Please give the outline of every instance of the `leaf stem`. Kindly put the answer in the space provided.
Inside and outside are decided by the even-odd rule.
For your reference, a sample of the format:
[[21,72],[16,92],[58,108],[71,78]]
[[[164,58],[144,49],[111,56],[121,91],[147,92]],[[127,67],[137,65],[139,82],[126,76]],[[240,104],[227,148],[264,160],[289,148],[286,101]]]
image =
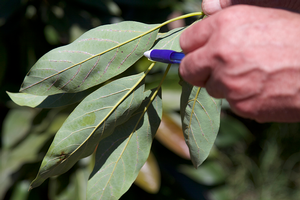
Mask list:
[[200,93],[201,88],[200,86],[197,90],[195,97],[193,100],[194,100],[192,108],[192,112],[191,117],[189,123],[189,128],[191,126],[192,120],[193,115],[195,107],[197,100],[198,97]]
[[171,66],[171,64],[168,64],[168,65],[164,74],[161,81],[158,86],[156,90],[152,96],[151,96],[149,104],[145,107],[147,108],[146,111],[148,108],[150,104],[151,102],[152,104],[152,102],[156,96],[158,92],[158,91],[161,87],[166,77]]
[[187,18],[195,16],[201,16],[201,17],[205,15],[203,12],[194,12],[192,13],[191,13],[177,17],[169,20],[161,24],[159,28],[160,28],[165,25],[178,20]]
[[124,149],[125,149],[129,141],[136,129],[139,123],[144,115],[148,109],[150,105],[153,101],[157,95],[157,94],[161,87],[166,77],[171,66],[171,64],[169,64],[163,76],[163,77],[155,91],[152,95],[149,102],[145,108],[144,109],[144,110],[136,124],[136,125],[133,131],[129,137],[129,139]]
[[77,64],[81,64],[87,60],[89,60],[90,59],[106,53],[114,49],[124,45],[128,43],[144,36],[166,25],[170,23],[178,20],[187,18],[195,16],[202,16],[206,15],[202,12],[196,12],[192,13],[180,16],[169,20],[149,30],[144,33],[126,41],[115,46],[102,52],[91,57]]

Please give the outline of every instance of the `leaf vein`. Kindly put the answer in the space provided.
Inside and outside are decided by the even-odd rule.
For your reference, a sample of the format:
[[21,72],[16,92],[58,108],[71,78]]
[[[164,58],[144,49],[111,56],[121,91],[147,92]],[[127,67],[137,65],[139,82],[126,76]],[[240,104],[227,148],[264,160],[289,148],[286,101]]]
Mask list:
[[116,32],[122,32],[137,33],[144,33],[144,31],[129,30],[124,30],[110,29],[101,29],[97,31],[101,31]]
[[72,61],[66,60],[56,60],[50,59],[47,61],[52,62],[62,62],[74,64]]
[[82,83],[77,87],[79,87],[85,82],[88,77],[98,64],[101,56],[99,56],[96,62],[93,66],[89,71],[82,81]]
[[208,118],[209,119],[212,130],[213,132],[214,130],[213,123],[212,119],[211,119],[209,114],[205,108],[200,101],[197,100],[197,102],[201,107],[204,111]]
[[129,57],[129,56],[133,55],[132,54],[137,48],[141,40],[141,39],[140,37],[137,43],[133,49],[122,61],[118,67],[116,71],[120,68]]
[[105,42],[109,42],[113,43],[120,44],[119,42],[112,40],[108,39],[96,38],[88,38],[80,40],[77,42],[82,42],[94,40],[96,41],[103,42],[104,41]]
[[160,49],[164,49],[166,45],[167,46],[171,41],[172,43],[170,46],[172,47],[174,43],[175,39],[177,39],[177,38],[180,34],[181,33],[176,33],[176,36],[175,36],[170,40],[165,43]]
[[88,55],[93,56],[95,55],[93,54],[88,52],[76,50],[64,50],[62,51],[57,51],[60,53],[66,53],[64,52],[69,53],[79,53]]
[[76,72],[70,80],[66,82],[63,86],[58,89],[60,90],[62,89],[67,85],[73,80],[74,80],[74,79],[78,74],[82,66],[83,65],[80,65],[77,70]]
[[97,80],[97,82],[100,78],[101,79],[102,76],[106,73],[108,69],[111,64],[115,59],[119,50],[119,47],[118,47],[113,57],[108,63],[103,71],[103,73],[101,75]]

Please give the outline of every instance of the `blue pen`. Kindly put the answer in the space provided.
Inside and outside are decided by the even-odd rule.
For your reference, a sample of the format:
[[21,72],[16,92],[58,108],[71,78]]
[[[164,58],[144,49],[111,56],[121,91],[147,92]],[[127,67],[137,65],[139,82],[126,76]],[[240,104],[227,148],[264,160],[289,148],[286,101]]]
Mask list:
[[144,54],[144,56],[151,60],[158,62],[168,63],[173,64],[179,64],[185,55],[183,54],[185,53],[178,52],[171,50],[158,49],[154,49],[152,50],[146,51]]

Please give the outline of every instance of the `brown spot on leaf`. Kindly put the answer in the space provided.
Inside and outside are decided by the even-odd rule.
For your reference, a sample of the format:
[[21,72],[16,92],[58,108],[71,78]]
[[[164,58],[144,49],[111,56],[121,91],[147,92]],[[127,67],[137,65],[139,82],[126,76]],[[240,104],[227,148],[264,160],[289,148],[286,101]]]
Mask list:
[[58,157],[59,159],[57,162],[57,164],[63,162],[61,161],[65,160],[68,155],[69,154],[66,154],[63,150]]

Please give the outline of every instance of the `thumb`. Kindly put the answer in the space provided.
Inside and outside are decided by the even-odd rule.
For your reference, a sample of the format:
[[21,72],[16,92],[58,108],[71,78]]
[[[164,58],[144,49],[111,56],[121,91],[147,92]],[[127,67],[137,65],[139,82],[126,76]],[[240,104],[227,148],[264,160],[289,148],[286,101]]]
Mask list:
[[231,1],[232,0],[203,0],[202,4],[202,8],[203,12],[207,15],[211,15],[217,12],[226,7],[230,6],[232,4]]

